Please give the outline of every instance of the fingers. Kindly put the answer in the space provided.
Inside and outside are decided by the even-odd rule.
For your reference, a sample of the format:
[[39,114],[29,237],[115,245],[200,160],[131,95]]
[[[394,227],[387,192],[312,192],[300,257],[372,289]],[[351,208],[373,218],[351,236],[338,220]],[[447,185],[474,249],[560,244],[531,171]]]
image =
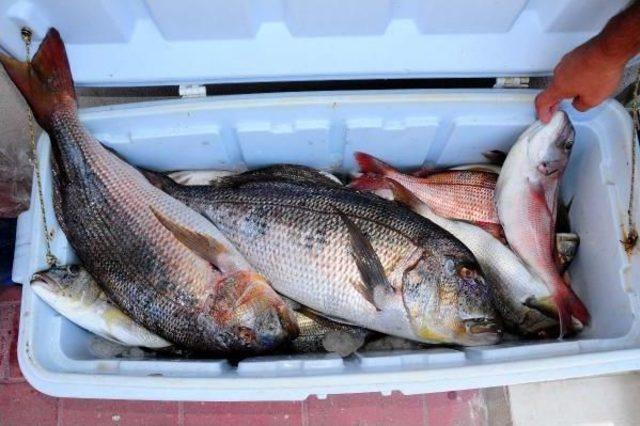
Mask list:
[[577,110],[581,112],[585,112],[586,111],[594,106],[590,103],[585,102],[583,98],[580,96],[576,96],[578,97],[575,97],[572,103],[573,107]]
[[559,103],[562,99],[561,93],[556,88],[554,84],[553,84],[536,96],[535,103],[536,112],[539,119],[544,123],[548,123],[551,119],[552,115],[557,111]]

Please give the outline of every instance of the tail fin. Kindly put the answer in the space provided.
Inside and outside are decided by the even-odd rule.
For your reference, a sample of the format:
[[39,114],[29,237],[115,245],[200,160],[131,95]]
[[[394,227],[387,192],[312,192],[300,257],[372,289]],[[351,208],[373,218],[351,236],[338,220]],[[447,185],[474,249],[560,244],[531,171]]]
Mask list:
[[354,179],[349,185],[350,188],[365,192],[371,192],[382,198],[389,200],[393,200],[394,198],[391,185],[389,184],[390,180],[379,175],[371,174],[365,174]]
[[556,287],[556,291],[554,298],[558,308],[560,327],[560,338],[567,333],[572,327],[572,317],[576,319],[584,326],[588,325],[590,321],[590,315],[586,307],[570,287],[568,287],[562,280]]
[[388,184],[388,180],[383,177],[378,175],[368,174],[364,174],[357,177],[350,182],[349,187],[360,191],[364,191],[373,192],[377,190],[384,189],[390,189],[390,185]]
[[161,190],[167,192],[171,192],[176,191],[183,186],[179,184],[172,179],[164,174],[157,172],[141,168],[137,168],[144,176],[148,180],[150,184]]
[[361,152],[356,152],[354,156],[363,173],[369,173],[378,174],[384,176],[388,175],[391,173],[396,172],[394,168],[380,160],[368,154]]
[[[350,187],[357,190],[373,192],[382,197],[396,201],[406,206],[415,212],[423,216],[428,216],[428,214],[434,214],[427,205],[417,198],[414,194],[401,184],[392,179],[376,175],[362,175],[351,182]],[[390,196],[385,196],[388,191]]]
[[75,92],[70,69],[64,45],[57,30],[51,27],[31,62],[21,62],[10,57],[0,54],[0,61],[13,82],[18,88],[30,106],[39,125],[46,130],[50,127],[51,117],[54,111],[67,108],[75,108]]

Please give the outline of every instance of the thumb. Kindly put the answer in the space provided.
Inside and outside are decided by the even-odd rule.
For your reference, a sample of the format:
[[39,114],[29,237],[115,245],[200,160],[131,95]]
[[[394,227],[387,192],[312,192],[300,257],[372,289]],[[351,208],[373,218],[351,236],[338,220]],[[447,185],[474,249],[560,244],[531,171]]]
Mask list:
[[553,114],[558,108],[558,103],[562,100],[562,96],[555,86],[553,84],[536,96],[535,103],[536,112],[539,119],[544,123],[548,123],[550,120]]

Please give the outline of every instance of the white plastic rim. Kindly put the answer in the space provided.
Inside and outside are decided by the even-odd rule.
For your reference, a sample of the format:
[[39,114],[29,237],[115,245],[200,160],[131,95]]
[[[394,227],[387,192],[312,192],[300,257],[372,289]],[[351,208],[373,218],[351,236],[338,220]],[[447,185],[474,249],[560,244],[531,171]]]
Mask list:
[[[620,243],[626,231],[631,172],[632,126],[628,114],[617,102],[610,101],[583,115],[565,105],[576,128],[576,142],[562,185],[562,198],[573,199],[570,215],[572,227],[582,238],[578,254],[571,268],[572,284],[592,314],[592,325],[575,339],[505,343],[495,346],[463,349],[439,348],[416,351],[358,353],[344,360],[334,355],[321,354],[254,357],[233,365],[224,360],[96,359],[88,349],[89,334],[56,314],[30,291],[28,281],[32,273],[46,268],[43,235],[35,195],[30,210],[19,217],[13,278],[24,285],[17,356],[24,376],[38,390],[54,396],[131,399],[250,401],[255,400],[301,400],[308,396],[358,392],[401,392],[407,394],[474,388],[629,371],[640,368],[639,310],[640,260],[637,248],[628,256]],[[481,152],[491,149],[508,150],[518,136],[534,119],[532,106],[535,90],[413,90],[271,94],[163,101],[82,110],[81,119],[98,138],[133,164],[159,170],[198,169],[241,169],[282,162],[304,164],[334,171],[353,170],[353,151],[366,151],[400,167],[417,167],[423,164],[449,165],[482,162]],[[51,175],[48,138],[44,134],[38,147],[48,221],[54,232],[53,251],[62,262],[74,262],[75,256],[55,221],[51,204]],[[636,223],[640,220],[637,209],[633,213]]]
[[525,76],[549,74],[563,55],[599,32],[610,17],[623,8],[630,0],[493,0],[489,1],[447,0],[192,0],[185,2],[170,0],[67,0],[62,3],[50,0],[7,0],[0,3],[0,46],[15,57],[23,59],[25,51],[19,30],[25,26],[32,28],[35,48],[50,26],[58,28],[66,44],[75,83],[84,86],[118,86],[237,82],[349,79]]

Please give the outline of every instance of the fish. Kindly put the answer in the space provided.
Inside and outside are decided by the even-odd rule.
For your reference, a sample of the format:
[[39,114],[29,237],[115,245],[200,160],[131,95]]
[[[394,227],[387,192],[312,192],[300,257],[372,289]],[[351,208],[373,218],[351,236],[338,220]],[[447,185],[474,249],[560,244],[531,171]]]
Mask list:
[[575,131],[565,111],[556,111],[547,125],[537,121],[525,130],[508,153],[496,185],[495,195],[498,214],[504,229],[506,239],[513,250],[545,283],[551,291],[559,322],[559,333],[561,337],[572,331],[574,319],[587,326],[591,318],[587,308],[571,288],[564,281],[558,269],[554,256],[556,219],[558,199],[559,183],[569,159],[575,136]]
[[239,173],[238,172],[222,170],[208,170],[204,171],[178,171],[170,173],[168,176],[175,181],[184,185],[205,185],[220,178],[235,174]]
[[575,257],[579,246],[580,240],[579,236],[574,233],[556,233],[555,242],[555,246],[556,262],[558,269],[561,274],[564,274]]
[[[498,174],[481,170],[422,170],[420,177],[404,174],[378,159],[368,154],[361,152],[356,152],[354,156],[363,174],[377,174],[394,180],[408,189],[431,208],[436,214],[449,219],[464,220],[482,227],[500,239],[504,236],[497,213],[494,198],[494,192]],[[357,189],[359,180],[355,179],[349,186]]]
[[[31,62],[22,62],[0,54],[0,62],[29,105],[37,122],[49,135],[52,147],[54,209],[58,223],[82,264],[111,300],[138,324],[178,346],[200,352],[220,354],[258,353],[271,350],[295,337],[298,329],[290,310],[264,279],[258,280],[250,264],[210,221],[149,183],[139,171],[99,143],[78,119],[74,85],[63,41],[56,29],[50,28]],[[240,300],[228,298],[241,296]]]
[[320,314],[290,299],[282,297],[293,311],[299,328],[299,335],[290,342],[287,349],[295,353],[334,352],[343,357],[350,355],[365,344],[365,341],[376,333],[363,328],[343,323],[336,322],[324,317]]
[[[448,168],[448,170],[457,170],[478,171],[492,173],[498,175],[501,170],[501,166],[493,164],[479,163],[474,163],[472,164],[468,164],[456,166]],[[411,174],[415,176],[421,176],[418,174]]]
[[[466,222],[448,219],[438,215],[407,188],[391,179],[380,176],[365,176],[360,181],[360,189],[373,191],[375,193],[383,189],[389,190],[395,200],[409,206],[412,210],[443,228],[461,241],[475,256],[492,290],[496,307],[504,322],[505,329],[518,335],[533,336],[541,334],[547,330],[557,327],[557,320],[548,314],[548,305],[553,303],[549,289],[539,277],[530,271],[521,259],[499,240],[481,228]],[[540,310],[540,306],[547,307]]]
[[188,186],[208,185],[219,186],[237,185],[245,180],[253,181],[262,179],[267,180],[303,181],[316,184],[335,186],[343,186],[342,181],[332,174],[328,172],[301,165],[289,164],[276,164],[249,171],[241,172],[243,173],[211,170],[209,171],[184,171],[176,172],[164,175],[148,170],[140,169],[143,174],[154,184],[157,180],[158,187],[162,187],[163,181],[168,178],[172,181],[181,185]]
[[[292,311],[299,329],[299,335],[288,344],[284,350],[296,353],[334,352],[343,357],[348,356],[364,345],[366,340],[377,333],[360,327],[333,321],[292,300],[282,296],[283,299]],[[306,179],[312,182],[332,185],[336,184],[342,185],[341,181],[334,175],[324,171],[296,165],[279,164],[261,169],[265,179]],[[186,170],[167,174],[169,178],[181,185],[215,185],[218,181],[230,176],[239,174],[239,172],[213,170],[201,171],[190,171]],[[153,173],[148,176],[153,180]]]
[[43,272],[39,272],[33,275],[30,284],[30,289],[58,313],[77,325],[107,340],[125,346],[143,347],[155,349],[170,347],[171,343],[159,336],[150,332],[135,322],[114,304],[110,300],[87,271],[83,268],[76,265],[61,267],[55,267]]
[[269,281],[278,292],[330,318],[380,332],[429,343],[443,343],[467,346],[493,344],[500,340],[501,328],[487,284],[473,255],[461,242],[439,227],[402,206],[343,186],[313,170],[299,169],[295,177],[274,165],[271,179],[268,168],[222,178],[207,186],[182,186],[161,175],[148,176],[155,185],[207,217]]

